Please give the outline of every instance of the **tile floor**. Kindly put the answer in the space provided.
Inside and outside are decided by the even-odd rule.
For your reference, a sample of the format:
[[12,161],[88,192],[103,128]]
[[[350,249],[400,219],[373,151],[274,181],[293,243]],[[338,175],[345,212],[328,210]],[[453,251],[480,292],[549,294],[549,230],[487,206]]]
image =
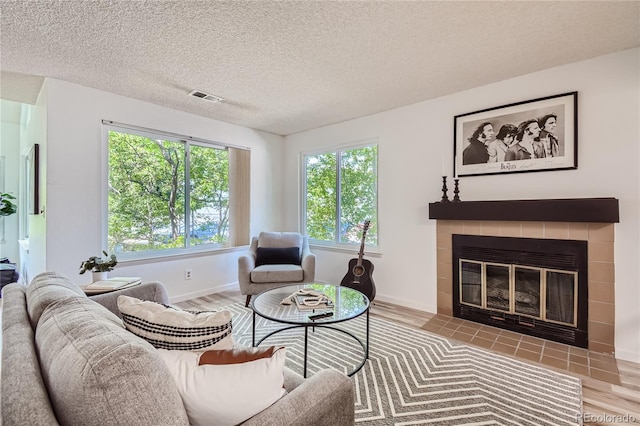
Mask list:
[[620,384],[619,373],[615,358],[610,355],[603,354],[576,347],[505,330],[443,315],[436,315],[421,328],[440,335],[514,357],[537,363],[560,370],[568,371],[578,374],[614,384]]

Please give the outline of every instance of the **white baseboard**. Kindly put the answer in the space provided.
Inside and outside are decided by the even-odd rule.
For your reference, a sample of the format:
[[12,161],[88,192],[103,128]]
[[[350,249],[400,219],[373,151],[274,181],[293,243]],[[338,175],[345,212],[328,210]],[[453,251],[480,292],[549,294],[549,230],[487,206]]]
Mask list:
[[396,305],[405,307],[429,313],[437,313],[437,307],[433,305],[421,304],[414,301],[393,297],[382,295],[378,293],[374,301],[374,305],[376,300],[378,300]]
[[208,288],[194,292],[186,293],[170,297],[170,303],[176,303],[200,297],[205,296],[216,293],[229,290],[238,290],[238,284],[236,281],[235,283],[231,283]]
[[620,350],[616,349],[615,354],[615,358],[621,360],[632,362],[640,364],[640,354],[628,351]]

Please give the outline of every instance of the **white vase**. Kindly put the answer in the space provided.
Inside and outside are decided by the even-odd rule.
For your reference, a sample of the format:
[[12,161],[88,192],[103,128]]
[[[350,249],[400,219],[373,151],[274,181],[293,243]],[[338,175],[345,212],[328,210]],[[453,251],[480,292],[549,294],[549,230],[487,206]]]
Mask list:
[[96,281],[106,280],[108,276],[108,272],[92,272],[92,276],[93,280],[92,282],[98,282]]

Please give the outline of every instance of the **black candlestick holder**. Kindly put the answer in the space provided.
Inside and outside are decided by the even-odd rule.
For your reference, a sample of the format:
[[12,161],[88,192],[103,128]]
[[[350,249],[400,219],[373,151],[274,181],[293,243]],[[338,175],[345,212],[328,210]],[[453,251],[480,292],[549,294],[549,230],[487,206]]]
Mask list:
[[456,178],[454,180],[454,196],[452,202],[461,202],[461,200],[459,197],[459,180],[460,179]]
[[451,202],[450,201],[448,198],[447,191],[448,190],[446,181],[447,179],[447,177],[446,176],[442,176],[443,181],[442,190],[443,194],[440,202],[445,203]]

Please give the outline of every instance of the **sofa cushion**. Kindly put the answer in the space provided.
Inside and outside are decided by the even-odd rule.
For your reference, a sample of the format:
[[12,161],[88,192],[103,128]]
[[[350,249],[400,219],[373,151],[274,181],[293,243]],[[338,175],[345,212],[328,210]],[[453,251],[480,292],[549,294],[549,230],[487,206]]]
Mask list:
[[287,356],[284,348],[250,348],[205,352],[201,354],[185,351],[173,351],[159,350],[160,355],[167,365],[176,383],[182,397],[191,425],[237,425],[270,406],[285,394],[284,383],[284,363]]
[[257,247],[282,248],[289,247],[297,247],[302,249],[303,243],[303,237],[300,233],[292,232],[261,232],[258,237],[258,243]]
[[64,298],[73,296],[77,297],[86,298],[86,296],[82,289],[63,275],[52,272],[47,272],[37,275],[27,288],[27,306],[32,327],[35,328],[39,321],[40,317],[49,304]]
[[299,247],[279,247],[275,248],[267,247],[258,247],[256,253],[256,266],[279,264],[289,264],[300,265],[301,263],[300,251]]
[[302,282],[304,277],[304,271],[300,265],[282,264],[280,265],[265,265],[259,266],[252,270],[250,274],[252,283],[266,283],[289,282]]
[[231,314],[228,310],[214,311],[203,311],[193,312],[184,310],[150,301],[145,301],[123,295],[118,297],[118,307],[122,315],[125,327],[134,334],[146,340],[158,349],[198,351],[213,349],[229,349],[233,347],[232,324]]
[[43,381],[34,336],[34,330],[30,322],[26,304],[26,287],[21,284],[9,284],[2,289],[2,356],[0,412],[1,416],[0,423],[7,425],[56,425],[57,423],[47,390]]
[[188,421],[179,393],[164,363],[151,345],[113,322],[113,314],[100,305],[86,298],[68,297],[49,304],[42,314],[36,332],[36,340],[43,378],[48,389],[52,404],[60,424],[77,425],[115,425],[138,424],[187,425]]

